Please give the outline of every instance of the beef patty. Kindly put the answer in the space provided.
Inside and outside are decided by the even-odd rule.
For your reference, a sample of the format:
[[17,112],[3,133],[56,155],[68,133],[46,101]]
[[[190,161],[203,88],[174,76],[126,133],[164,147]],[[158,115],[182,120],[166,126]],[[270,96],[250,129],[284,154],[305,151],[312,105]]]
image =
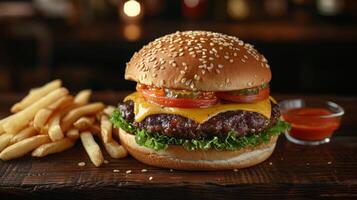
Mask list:
[[128,121],[133,126],[137,128],[143,129],[151,133],[156,133],[177,138],[188,139],[211,138],[214,136],[225,137],[230,131],[234,131],[239,136],[243,136],[260,132],[273,126],[277,121],[280,116],[279,106],[277,104],[271,103],[272,107],[271,118],[269,119],[259,113],[240,110],[234,111],[229,111],[222,113],[220,113],[201,124],[193,120],[179,115],[169,114],[160,114],[150,115],[140,122],[135,122],[134,105],[133,101],[130,100],[119,104],[118,109],[122,112],[122,117]]

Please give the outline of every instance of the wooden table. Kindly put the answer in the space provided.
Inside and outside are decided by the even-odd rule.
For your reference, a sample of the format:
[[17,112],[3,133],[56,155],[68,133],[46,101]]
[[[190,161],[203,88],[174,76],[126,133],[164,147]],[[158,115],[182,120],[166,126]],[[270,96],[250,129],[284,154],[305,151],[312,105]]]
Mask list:
[[[282,135],[279,139],[276,150],[270,158],[262,164],[246,169],[234,171],[200,172],[188,172],[155,168],[144,165],[130,157],[120,160],[114,160],[105,155],[109,163],[97,168],[92,165],[80,144],[68,151],[40,159],[25,157],[7,162],[0,162],[0,199],[17,199],[42,197],[48,199],[151,199],[226,199],[257,198],[273,198],[296,199],[306,198],[313,199],[321,198],[326,199],[357,199],[357,98],[349,98],[326,96],[308,96],[318,101],[329,98],[335,101],[344,107],[346,111],[342,126],[329,144],[311,147],[296,145],[289,142]],[[103,92],[96,93],[94,99],[113,104],[121,99],[126,93]],[[20,95],[8,94],[0,94],[0,115],[5,115],[11,103],[19,99]],[[277,99],[290,98],[296,95],[276,95]],[[82,168],[76,165],[82,160],[88,164]],[[148,172],[141,172],[145,168]],[[132,173],[125,173],[130,169]],[[114,169],[121,171],[115,173]]]

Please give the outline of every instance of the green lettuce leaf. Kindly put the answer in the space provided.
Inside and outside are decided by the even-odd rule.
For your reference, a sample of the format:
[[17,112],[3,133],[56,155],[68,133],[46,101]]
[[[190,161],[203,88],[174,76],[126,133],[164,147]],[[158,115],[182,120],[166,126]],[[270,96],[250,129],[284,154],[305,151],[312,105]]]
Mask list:
[[147,131],[133,127],[132,125],[123,118],[120,111],[116,110],[113,114],[111,118],[112,122],[116,128],[120,128],[127,132],[135,135],[135,139],[137,144],[156,150],[156,151],[166,149],[170,145],[181,145],[187,150],[199,150],[197,149],[206,150],[210,149],[223,150],[237,150],[241,148],[248,147],[254,147],[260,144],[265,143],[269,143],[270,137],[279,135],[281,133],[290,128],[290,124],[284,121],[278,120],[278,122],[272,127],[259,133],[247,136],[237,137],[234,131],[229,132],[226,138],[222,138],[214,137],[210,139],[193,139],[189,140],[185,139],[178,139],[176,138],[158,134],[159,133],[148,133]]

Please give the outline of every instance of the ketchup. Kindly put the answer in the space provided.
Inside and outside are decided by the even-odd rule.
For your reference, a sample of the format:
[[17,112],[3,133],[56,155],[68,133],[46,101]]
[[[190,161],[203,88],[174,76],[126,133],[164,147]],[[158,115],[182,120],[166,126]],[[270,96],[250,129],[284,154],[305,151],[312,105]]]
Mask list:
[[333,114],[332,112],[326,109],[320,108],[297,108],[291,109],[286,111],[282,114],[284,119],[288,122],[291,123],[292,127],[290,131],[290,135],[295,138],[303,140],[312,140],[310,141],[318,140],[322,140],[331,136],[334,131],[339,127],[340,123],[340,118],[333,117],[327,118],[322,116],[327,116]]

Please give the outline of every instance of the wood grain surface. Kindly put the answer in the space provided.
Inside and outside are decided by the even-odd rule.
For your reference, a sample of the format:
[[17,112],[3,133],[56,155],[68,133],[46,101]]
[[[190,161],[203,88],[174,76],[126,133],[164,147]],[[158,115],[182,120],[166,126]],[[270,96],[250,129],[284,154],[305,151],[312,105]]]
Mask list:
[[[108,155],[104,155],[109,162],[98,169],[90,162],[84,150],[79,143],[73,148],[65,152],[39,159],[28,156],[16,160],[5,162],[0,162],[0,199],[100,199],[223,199],[252,199],[256,198],[309,199],[357,199],[357,118],[357,98],[331,97],[326,98],[331,98],[346,108],[346,116],[343,122],[343,126],[332,139],[331,143],[313,147],[296,145],[289,142],[282,135],[279,139],[276,149],[271,157],[262,164],[246,169],[235,171],[199,172],[188,172],[154,168],[142,164],[130,157],[120,160],[112,160]],[[96,94],[94,98],[113,104],[121,99],[126,93],[105,92]],[[4,115],[12,102],[18,99],[19,95],[6,94],[0,96],[0,113]],[[78,167],[78,161],[87,163],[85,167]],[[279,95],[277,99],[283,99],[294,97]],[[308,97],[320,101],[326,97]],[[147,168],[147,173],[141,170]],[[120,170],[114,173],[113,170]],[[131,169],[131,173],[126,172]]]

